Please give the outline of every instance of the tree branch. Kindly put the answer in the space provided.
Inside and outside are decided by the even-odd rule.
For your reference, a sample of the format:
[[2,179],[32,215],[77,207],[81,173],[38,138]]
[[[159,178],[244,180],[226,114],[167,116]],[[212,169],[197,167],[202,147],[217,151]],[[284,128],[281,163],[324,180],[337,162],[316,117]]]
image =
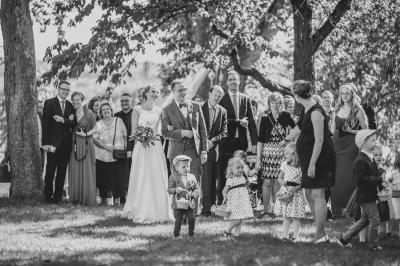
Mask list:
[[212,28],[213,32],[217,35],[225,39],[228,39],[229,37],[229,35],[225,33],[214,24],[213,23]]
[[326,38],[332,31],[343,16],[350,8],[352,0],[340,0],[333,11],[328,17],[325,23],[314,33],[312,37],[313,47],[313,52],[315,53]]
[[279,92],[285,95],[291,94],[291,90],[288,88],[278,84],[266,78],[263,74],[253,67],[246,68],[241,66],[239,62],[238,54],[236,49],[232,49],[231,54],[230,53],[231,60],[235,70],[236,71],[240,74],[250,76],[256,80],[265,88],[266,88],[272,92]]

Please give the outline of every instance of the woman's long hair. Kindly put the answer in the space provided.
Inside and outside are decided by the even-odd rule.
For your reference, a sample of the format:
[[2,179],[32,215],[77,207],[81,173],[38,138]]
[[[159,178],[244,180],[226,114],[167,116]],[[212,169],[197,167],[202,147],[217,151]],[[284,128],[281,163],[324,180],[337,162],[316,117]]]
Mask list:
[[363,112],[362,113],[366,120],[366,117],[366,116],[363,109],[359,103],[357,103],[356,98],[357,97],[356,90],[357,92],[356,86],[352,83],[346,83],[339,88],[339,96],[335,110],[337,114],[344,105],[344,102],[341,94],[344,89],[347,88],[349,89],[352,95],[351,101],[350,102],[351,108],[349,116],[346,118],[346,122],[348,123],[350,127],[354,129],[359,126],[359,122],[357,116],[358,111],[359,112]]

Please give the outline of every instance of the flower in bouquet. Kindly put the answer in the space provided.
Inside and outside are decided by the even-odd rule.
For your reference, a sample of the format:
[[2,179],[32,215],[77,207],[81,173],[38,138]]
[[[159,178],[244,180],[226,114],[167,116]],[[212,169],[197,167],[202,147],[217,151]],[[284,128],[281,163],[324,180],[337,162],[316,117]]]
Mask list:
[[158,135],[154,129],[155,128],[139,125],[138,125],[133,136],[133,140],[136,142],[140,142],[145,148],[148,147],[150,147],[150,143],[152,145],[155,145],[155,141],[159,140]]

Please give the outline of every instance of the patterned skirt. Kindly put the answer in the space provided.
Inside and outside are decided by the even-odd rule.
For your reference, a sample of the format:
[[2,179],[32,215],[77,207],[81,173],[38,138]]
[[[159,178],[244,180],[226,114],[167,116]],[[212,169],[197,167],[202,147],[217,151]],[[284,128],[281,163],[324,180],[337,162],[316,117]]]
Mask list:
[[279,143],[278,143],[268,142],[270,143],[265,143],[263,147],[262,160],[262,177],[265,179],[277,179],[279,174],[281,164],[284,158],[284,149],[279,147]]

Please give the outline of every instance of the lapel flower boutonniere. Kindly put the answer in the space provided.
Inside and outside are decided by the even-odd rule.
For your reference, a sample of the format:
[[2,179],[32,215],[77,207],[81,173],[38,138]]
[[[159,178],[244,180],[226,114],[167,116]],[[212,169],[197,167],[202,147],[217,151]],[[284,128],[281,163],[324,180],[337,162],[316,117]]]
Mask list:
[[74,120],[74,115],[72,113],[69,117],[69,120],[72,121]]
[[193,105],[190,103],[188,103],[188,107],[187,108],[188,114],[194,113],[193,112]]

